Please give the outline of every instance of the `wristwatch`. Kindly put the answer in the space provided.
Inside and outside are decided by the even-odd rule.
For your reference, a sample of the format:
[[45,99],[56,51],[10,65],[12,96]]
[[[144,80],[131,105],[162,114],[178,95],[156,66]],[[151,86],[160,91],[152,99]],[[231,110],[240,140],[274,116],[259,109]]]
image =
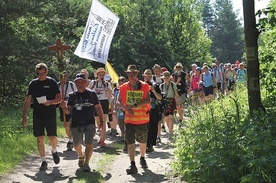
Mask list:
[[134,108],[137,108],[137,104],[134,104]]

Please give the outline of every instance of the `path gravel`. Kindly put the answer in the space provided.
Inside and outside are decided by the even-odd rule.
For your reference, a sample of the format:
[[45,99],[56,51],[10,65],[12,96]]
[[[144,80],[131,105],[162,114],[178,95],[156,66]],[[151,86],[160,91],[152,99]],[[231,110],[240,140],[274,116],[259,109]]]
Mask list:
[[49,147],[47,151],[47,155],[48,169],[45,171],[39,171],[39,167],[41,163],[41,160],[37,154],[32,155],[14,169],[14,171],[6,175],[0,175],[0,183],[31,183],[35,182],[52,183],[56,182],[60,183],[97,182],[120,183],[137,182],[156,182],[160,183],[167,182],[181,182],[177,179],[173,178],[171,173],[170,164],[174,157],[173,150],[174,152],[174,147],[172,143],[168,138],[166,133],[162,132],[162,143],[154,147],[155,151],[146,155],[146,158],[149,168],[144,170],[140,167],[139,158],[138,145],[137,148],[136,163],[138,170],[138,174],[132,175],[126,175],[126,169],[130,164],[128,155],[122,152],[121,149],[123,145],[119,137],[109,137],[107,141],[106,140],[107,147],[101,148],[97,145],[98,135],[96,135],[94,143],[94,150],[92,158],[90,162],[91,172],[83,172],[78,166],[78,162],[77,153],[74,151],[66,151],[66,144],[67,142],[65,138],[59,138],[59,142],[58,149],[61,160],[59,164],[55,165],[52,159]]

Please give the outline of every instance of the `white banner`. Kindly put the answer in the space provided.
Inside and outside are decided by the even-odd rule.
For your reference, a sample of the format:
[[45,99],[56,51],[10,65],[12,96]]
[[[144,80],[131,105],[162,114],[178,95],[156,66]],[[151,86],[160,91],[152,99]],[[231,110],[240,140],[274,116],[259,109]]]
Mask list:
[[87,22],[86,27],[77,48],[74,53],[76,55],[83,58],[103,63],[105,64],[108,58],[108,55],[112,39],[118,23],[120,18],[117,16],[101,3],[97,0],[93,0],[91,8]]

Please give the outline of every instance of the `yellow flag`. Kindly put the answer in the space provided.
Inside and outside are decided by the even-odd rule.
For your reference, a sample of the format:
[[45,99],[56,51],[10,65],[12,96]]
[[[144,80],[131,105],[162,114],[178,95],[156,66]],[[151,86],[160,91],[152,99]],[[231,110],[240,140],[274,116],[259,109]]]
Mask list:
[[109,74],[111,76],[112,80],[112,82],[116,82],[117,84],[119,77],[117,73],[108,61],[107,61],[105,65],[105,69],[108,75]]

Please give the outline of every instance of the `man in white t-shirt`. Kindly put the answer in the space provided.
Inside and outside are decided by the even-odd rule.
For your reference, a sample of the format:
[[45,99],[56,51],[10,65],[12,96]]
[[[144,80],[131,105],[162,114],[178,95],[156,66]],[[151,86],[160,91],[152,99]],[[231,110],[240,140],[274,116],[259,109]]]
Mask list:
[[[68,137],[67,150],[70,151],[73,149],[73,138],[70,131],[70,123],[69,123],[71,119],[71,115],[66,115],[68,114],[63,113],[63,111],[61,107],[59,107],[60,115],[60,120],[63,121],[67,137]],[[77,89],[74,82],[68,80],[69,75],[68,72],[64,72],[63,74],[63,78],[58,84],[60,91],[62,91],[61,88],[61,82],[65,83],[64,84],[64,100],[67,101],[69,96],[69,93],[76,91]],[[64,120],[65,118],[65,122]]]

